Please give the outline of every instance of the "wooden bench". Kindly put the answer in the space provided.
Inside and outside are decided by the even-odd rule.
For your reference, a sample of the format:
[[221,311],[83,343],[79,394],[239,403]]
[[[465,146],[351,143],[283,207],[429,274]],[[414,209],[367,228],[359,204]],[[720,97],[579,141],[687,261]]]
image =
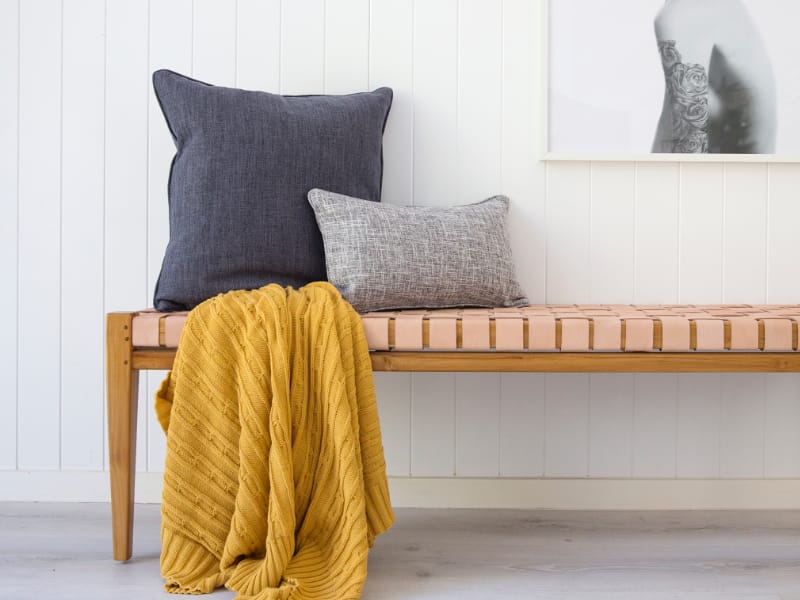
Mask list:
[[[512,309],[477,309],[372,313],[362,315],[374,371],[441,372],[580,372],[599,373],[688,372],[800,372],[798,341],[799,305],[723,305],[705,306],[683,305],[636,306],[626,305],[543,305]],[[107,392],[113,539],[113,555],[116,560],[128,560],[132,554],[132,540],[139,371],[171,369],[186,313],[140,312],[107,314]]]

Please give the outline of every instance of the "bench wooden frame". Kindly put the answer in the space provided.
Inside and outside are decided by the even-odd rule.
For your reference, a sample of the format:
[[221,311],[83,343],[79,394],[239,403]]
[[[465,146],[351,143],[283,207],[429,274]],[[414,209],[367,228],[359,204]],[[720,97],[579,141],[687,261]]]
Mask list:
[[[800,372],[800,352],[646,352],[642,353],[606,352],[443,352],[427,351],[376,351],[371,353],[373,371],[431,372],[536,372],[633,373],[656,372],[690,373],[713,372]],[[132,554],[132,542],[139,371],[171,369],[175,355],[175,349],[134,348],[132,341],[132,321],[137,312],[107,314],[106,326],[107,390],[113,545],[114,560],[128,560]]]

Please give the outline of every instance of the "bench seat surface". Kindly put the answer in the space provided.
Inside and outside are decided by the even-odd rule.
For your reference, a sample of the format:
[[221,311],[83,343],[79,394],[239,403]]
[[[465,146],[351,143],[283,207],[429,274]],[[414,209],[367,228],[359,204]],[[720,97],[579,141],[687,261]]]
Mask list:
[[[733,351],[797,352],[800,305],[610,305],[532,305],[520,308],[409,310],[366,313],[361,316],[370,350],[418,351],[535,352],[710,352]],[[188,312],[161,313],[150,309],[136,313],[132,325],[132,341],[135,348],[176,348]]]

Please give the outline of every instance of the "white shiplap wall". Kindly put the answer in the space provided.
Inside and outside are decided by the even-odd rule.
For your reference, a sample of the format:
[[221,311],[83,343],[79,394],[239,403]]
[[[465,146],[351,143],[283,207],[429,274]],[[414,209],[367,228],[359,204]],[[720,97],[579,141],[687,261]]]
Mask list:
[[[0,341],[0,468],[6,472],[55,471],[52,480],[80,497],[81,473],[104,470],[103,316],[106,311],[141,308],[149,303],[168,236],[166,184],[173,147],[149,84],[149,73],[164,66],[213,83],[288,93],[343,93],[388,85],[396,91],[385,139],[384,202],[435,205],[472,202],[500,192],[512,197],[512,236],[521,279],[533,302],[800,302],[796,236],[800,213],[800,166],[782,164],[538,162],[543,137],[540,2],[515,0],[0,0],[0,313],[6,321]],[[800,478],[800,377],[793,375],[675,375],[377,374],[386,455],[392,475],[425,477],[680,478]],[[138,457],[139,468],[159,472],[164,456],[164,440],[149,406],[161,374],[150,374],[141,394]]]

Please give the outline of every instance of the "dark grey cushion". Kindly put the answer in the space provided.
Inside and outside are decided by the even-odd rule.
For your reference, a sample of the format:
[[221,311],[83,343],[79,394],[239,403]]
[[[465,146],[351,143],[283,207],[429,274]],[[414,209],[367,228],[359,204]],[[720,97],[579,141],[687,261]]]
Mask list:
[[475,204],[449,207],[396,206],[369,202],[314,188],[308,195],[323,236],[329,280],[358,311],[410,308],[439,308],[463,306],[512,307],[526,305],[528,301],[516,278],[507,229],[508,198],[497,196]]
[[253,289],[269,283],[298,287],[311,281],[327,279],[322,240],[306,195],[311,188],[321,187],[379,202],[382,176],[382,135],[393,94],[389,88],[343,96],[287,96],[214,86],[162,69],[153,74],[154,89],[177,147],[169,182],[170,238],[155,292],[154,307],[164,311],[190,309],[207,298],[234,289]]

